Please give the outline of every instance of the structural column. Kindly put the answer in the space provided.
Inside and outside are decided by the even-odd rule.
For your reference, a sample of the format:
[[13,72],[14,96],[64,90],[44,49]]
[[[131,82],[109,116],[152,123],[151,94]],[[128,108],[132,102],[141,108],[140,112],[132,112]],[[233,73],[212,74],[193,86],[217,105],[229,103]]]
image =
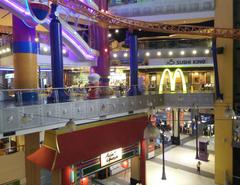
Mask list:
[[177,108],[174,108],[172,111],[172,129],[173,133],[172,131],[173,134],[171,138],[172,142],[172,144],[179,145],[180,145],[180,129],[179,131],[180,125],[180,117],[181,109]]
[[[36,58],[37,50],[37,45],[35,41],[36,31],[35,33],[35,28],[30,28],[23,23],[20,19],[13,15],[13,46],[14,78],[14,88],[17,89],[34,89],[38,88],[38,77],[37,56]],[[24,101],[33,101],[37,100],[37,93],[35,92],[30,92],[25,91],[22,95],[23,102]]]
[[[223,93],[223,101],[217,101],[214,108],[215,114],[215,180],[216,184],[222,185],[226,184],[226,179],[231,180],[232,178],[233,159],[232,146],[232,128],[233,122],[231,119],[227,119],[224,115],[225,110],[228,106],[232,107],[233,103],[233,39],[224,39],[220,38],[222,39],[217,39],[217,47],[224,47],[224,53],[217,55],[218,67],[219,72],[220,76],[219,75],[220,92]],[[227,1],[223,0],[215,1],[215,27],[233,28],[233,0],[229,0]]]
[[128,36],[127,37],[130,50],[130,86],[131,86],[128,93],[131,97],[132,96],[140,94],[138,87],[138,53],[137,36],[132,33],[133,32],[128,32]]
[[[91,25],[89,30],[90,36],[90,43],[91,47],[99,51],[99,55],[100,54],[98,58],[97,65],[94,67],[93,68],[94,72],[99,74],[100,76],[100,86],[108,86],[109,84],[109,79],[108,77],[110,73],[110,64],[109,55],[108,36],[108,28],[103,25],[94,23],[94,24]],[[99,9],[103,9],[105,11],[109,10],[108,9],[108,1],[104,0],[95,0],[95,2],[99,7]]]
[[[57,4],[52,3],[51,6],[51,13],[50,17],[52,18],[50,25],[50,35],[51,53],[51,57],[52,77],[52,84],[53,88],[64,88],[64,83],[63,72],[64,74],[63,67],[63,63],[62,44],[62,27],[60,21],[59,21],[57,16],[55,15],[57,7]],[[60,98],[57,100],[61,101],[65,101],[69,98],[67,94],[66,95],[64,90],[60,90],[56,91],[51,95],[52,101],[56,101],[57,97]],[[57,95],[55,94],[58,93]]]
[[144,139],[143,138],[140,142],[140,156],[135,156],[135,157],[131,159],[131,175],[130,184],[132,185],[136,185],[137,183],[141,183],[142,185],[146,185],[146,140]]
[[[29,185],[40,185],[40,169],[39,167],[28,160],[26,158],[25,163],[26,180],[26,184]],[[25,137],[25,156],[28,156],[34,152],[38,149],[39,149],[39,133],[33,133],[31,134],[26,134]]]
[[[13,50],[14,56],[13,54],[14,70],[14,88],[19,89],[34,89],[38,88],[38,78],[37,57],[36,58],[37,51],[37,45],[35,41],[36,31],[35,33],[35,28],[31,28],[27,26],[17,17],[13,16]],[[40,185],[40,169],[34,164],[27,160],[25,160],[25,165],[26,179],[27,185]],[[39,147],[39,133],[29,134],[25,135],[25,157],[32,153],[36,151]],[[37,93],[29,91],[24,91],[21,98],[25,102],[31,102],[37,100]]]
[[68,166],[61,170],[62,172],[62,184],[59,185],[71,185],[72,184],[71,181],[71,168],[72,167]]

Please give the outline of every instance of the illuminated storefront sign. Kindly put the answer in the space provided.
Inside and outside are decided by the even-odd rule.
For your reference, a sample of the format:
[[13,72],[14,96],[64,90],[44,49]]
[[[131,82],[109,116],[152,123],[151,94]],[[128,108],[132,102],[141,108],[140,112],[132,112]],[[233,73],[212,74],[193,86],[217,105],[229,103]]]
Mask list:
[[184,58],[157,58],[149,59],[149,66],[168,67],[213,67],[213,61],[212,57],[188,57]]
[[186,93],[187,91],[185,78],[183,73],[181,69],[176,69],[173,74],[172,76],[172,72],[168,69],[165,69],[162,74],[159,87],[159,93],[162,93],[163,92],[163,88],[165,76],[167,73],[170,79],[170,90],[174,92],[176,87],[176,81],[178,73],[179,73],[180,77],[181,77],[182,87],[183,92]]
[[107,152],[103,154],[101,154],[101,166],[104,166],[112,163],[122,159],[122,148],[121,148]]

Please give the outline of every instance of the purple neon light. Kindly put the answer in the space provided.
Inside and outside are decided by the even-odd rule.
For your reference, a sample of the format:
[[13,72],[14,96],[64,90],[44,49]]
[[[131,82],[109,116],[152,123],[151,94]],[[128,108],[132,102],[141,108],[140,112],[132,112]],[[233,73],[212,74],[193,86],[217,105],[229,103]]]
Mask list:
[[25,14],[26,15],[30,15],[30,12],[29,12],[25,10],[21,7],[13,2],[12,2],[9,0],[2,0],[4,1],[15,9]]
[[85,57],[89,59],[93,59],[96,57],[91,55],[90,55],[79,45],[64,31],[62,31],[62,32],[64,36],[65,37],[77,48],[81,51],[83,51],[81,52],[85,55],[83,56],[87,56]]
[[[14,71],[14,69],[12,68],[1,68],[0,66],[0,71]],[[51,72],[51,69],[40,69],[40,71],[47,72]]]
[[[62,32],[65,37],[78,49],[83,53],[85,57],[91,60],[92,59],[97,58],[94,56],[90,55],[79,45],[64,31]],[[24,13],[26,15],[30,16],[30,12],[29,12],[25,10],[24,9],[13,2],[10,2],[10,0],[2,0],[4,1],[16,10],[22,12],[20,13]],[[48,18],[47,22],[50,23],[50,21]]]

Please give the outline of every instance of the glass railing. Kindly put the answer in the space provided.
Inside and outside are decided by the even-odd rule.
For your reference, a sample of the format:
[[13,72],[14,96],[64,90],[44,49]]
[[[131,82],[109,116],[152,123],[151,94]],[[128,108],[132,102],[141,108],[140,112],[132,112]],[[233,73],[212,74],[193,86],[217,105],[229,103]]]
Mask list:
[[206,47],[211,47],[212,43],[210,39],[176,39],[172,40],[139,40],[138,45],[139,45],[139,49],[151,49],[162,48],[160,49],[167,48],[183,48]]
[[157,86],[148,86],[142,85],[136,86],[132,86],[131,91],[129,86],[91,86],[80,88],[71,87],[63,88],[54,88],[32,89],[16,89],[0,90],[0,107],[2,108],[12,106],[32,105],[41,104],[45,104],[67,102],[71,102],[83,100],[89,100],[107,98],[114,98],[125,97],[133,94],[144,95],[150,95],[168,93],[195,93],[210,92],[214,92],[214,84],[187,84],[184,86],[178,83],[173,87],[171,87],[170,84],[163,84],[161,87]]
[[156,15],[177,14],[183,13],[202,12],[206,12],[206,16],[212,16],[214,9],[215,5],[215,1],[213,0],[206,0],[202,1],[196,0],[167,0],[169,1],[163,0],[110,0],[109,3],[110,9],[112,13],[123,16],[132,17],[151,16]]

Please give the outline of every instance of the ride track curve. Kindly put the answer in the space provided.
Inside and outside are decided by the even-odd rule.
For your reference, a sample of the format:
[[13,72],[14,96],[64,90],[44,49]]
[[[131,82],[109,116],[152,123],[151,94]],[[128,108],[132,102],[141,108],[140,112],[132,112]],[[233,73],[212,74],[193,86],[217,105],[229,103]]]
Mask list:
[[129,30],[138,30],[140,29],[145,31],[156,32],[169,33],[180,34],[197,35],[206,36],[214,38],[229,38],[233,39],[240,40],[240,29],[222,28],[217,28],[200,26],[182,25],[167,24],[154,22],[149,22],[136,20],[123,17],[114,15],[104,10],[99,11],[87,5],[80,0],[49,0],[50,2],[55,3],[70,9],[80,14],[82,14],[97,21],[98,22],[110,26],[114,25],[115,26],[129,28]]

